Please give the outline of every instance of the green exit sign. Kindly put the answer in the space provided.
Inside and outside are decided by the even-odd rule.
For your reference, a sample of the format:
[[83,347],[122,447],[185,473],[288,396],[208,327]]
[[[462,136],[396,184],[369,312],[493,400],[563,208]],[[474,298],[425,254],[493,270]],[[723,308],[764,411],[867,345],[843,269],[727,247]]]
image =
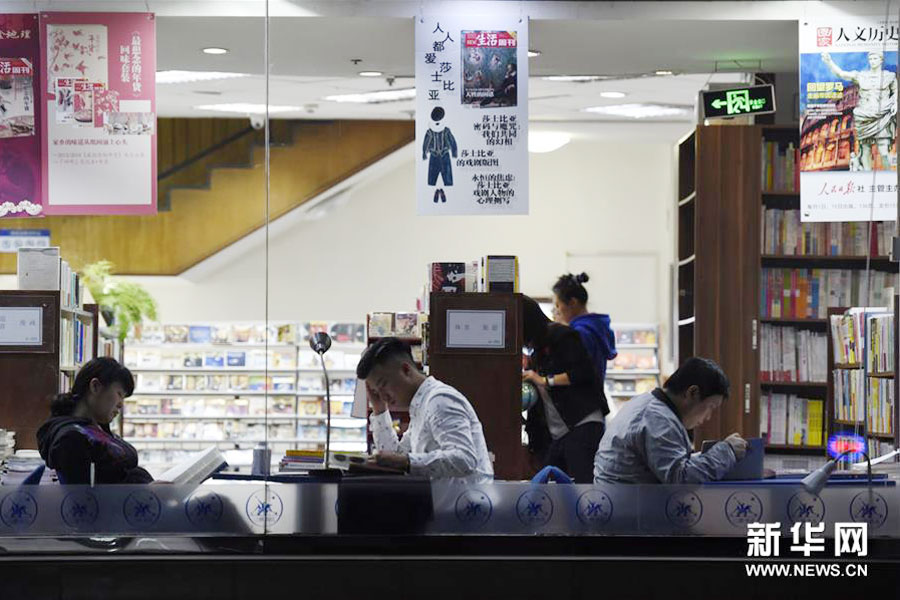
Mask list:
[[704,118],[716,118],[775,113],[774,86],[770,84],[731,89],[702,92],[702,99],[704,114]]

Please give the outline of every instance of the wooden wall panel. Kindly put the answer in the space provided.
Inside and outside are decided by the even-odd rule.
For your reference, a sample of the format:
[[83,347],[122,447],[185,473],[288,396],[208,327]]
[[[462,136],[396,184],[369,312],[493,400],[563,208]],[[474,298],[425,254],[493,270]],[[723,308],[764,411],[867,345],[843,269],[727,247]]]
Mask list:
[[[262,226],[265,220],[264,148],[255,147],[249,167],[223,168],[212,170],[209,189],[174,189],[172,195],[172,210],[151,216],[51,217],[39,220],[14,219],[4,221],[4,227],[17,228],[38,227],[51,229],[51,243],[61,246],[61,253],[76,269],[87,263],[102,259],[112,260],[121,274],[150,275],[176,275]],[[272,130],[283,140],[293,136],[294,143],[271,148],[271,191],[270,218],[275,219],[415,139],[411,121],[368,121],[330,122],[300,121],[291,123],[281,122]],[[161,126],[163,164],[175,164],[189,156],[188,149],[193,149],[185,119]],[[244,120],[230,120],[220,128],[210,134],[217,138],[244,126]],[[0,255],[0,273],[15,273],[15,255]],[[204,166],[202,177],[192,174],[193,183],[207,181]]]
[[[750,437],[758,434],[758,410],[759,396],[758,353],[753,347],[752,332],[758,309],[757,295],[759,274],[760,196],[760,130],[756,127],[698,127],[696,251],[696,312],[695,355],[717,360],[731,381],[731,397],[716,417],[695,432],[695,442],[723,437],[735,431]],[[749,412],[745,401],[745,389],[749,389]]]

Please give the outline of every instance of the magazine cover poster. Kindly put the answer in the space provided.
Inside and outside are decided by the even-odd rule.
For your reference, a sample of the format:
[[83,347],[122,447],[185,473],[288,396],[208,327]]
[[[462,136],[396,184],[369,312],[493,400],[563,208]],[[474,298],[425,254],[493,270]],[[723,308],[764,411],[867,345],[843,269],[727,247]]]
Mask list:
[[517,106],[517,33],[513,31],[462,31],[462,62],[463,66],[462,99],[463,105],[474,107]]
[[37,133],[39,122],[43,115],[38,102],[40,83],[39,78],[39,36],[37,14],[1,14],[0,19],[0,218],[16,218],[42,216],[41,168],[40,139]]
[[416,101],[416,208],[418,215],[528,215],[528,105],[527,101],[528,69],[528,21],[514,11],[498,11],[490,16],[442,14],[427,14],[416,20],[415,47]]
[[897,20],[886,23],[883,18],[847,19],[800,23],[800,146],[801,220],[806,221],[896,220],[897,176],[896,126],[897,122]]

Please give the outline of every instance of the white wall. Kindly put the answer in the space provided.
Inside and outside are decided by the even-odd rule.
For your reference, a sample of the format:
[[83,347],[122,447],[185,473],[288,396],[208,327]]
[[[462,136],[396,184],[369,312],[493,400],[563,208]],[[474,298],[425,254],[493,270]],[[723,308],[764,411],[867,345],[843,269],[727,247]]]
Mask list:
[[[628,310],[627,321],[667,323],[669,307],[669,266],[673,247],[673,155],[670,144],[661,142],[631,143],[577,139],[556,152],[531,155],[531,204],[529,216],[499,217],[417,217],[414,212],[414,153],[378,178],[356,185],[318,221],[301,221],[270,240],[269,318],[273,320],[362,320],[368,311],[414,309],[430,261],[476,258],[484,254],[514,254],[520,257],[522,292],[536,296],[548,296],[555,279],[571,265],[584,265],[584,255],[600,255],[597,264],[607,264],[619,272],[614,276],[590,271],[593,289],[603,289],[604,304],[591,304],[593,310],[612,313],[613,320]],[[213,320],[262,320],[265,315],[265,247],[258,244],[222,267],[193,281],[183,277],[133,277],[148,287],[160,303],[160,319],[167,322]],[[634,264],[635,255],[646,268],[642,274],[617,267],[620,254],[621,265]]]

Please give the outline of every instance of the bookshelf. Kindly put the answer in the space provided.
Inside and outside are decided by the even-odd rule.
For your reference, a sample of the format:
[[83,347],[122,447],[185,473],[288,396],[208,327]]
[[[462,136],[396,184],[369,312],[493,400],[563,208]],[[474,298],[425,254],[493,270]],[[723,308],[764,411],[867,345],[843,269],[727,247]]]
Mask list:
[[[897,350],[896,322],[898,305],[895,298],[892,308],[829,308],[829,380],[827,402],[829,439],[840,439],[842,435],[859,436],[865,439],[869,456],[874,458],[896,447],[899,441],[897,427],[898,412],[897,399],[898,386],[895,375]],[[856,352],[851,355],[852,347]]]
[[[678,297],[673,310],[679,326],[678,361],[692,355],[710,357],[722,365],[732,383],[732,400],[721,408],[719,417],[710,421],[694,438],[722,437],[736,430],[748,437],[760,434],[761,399],[775,392],[825,402],[831,386],[828,378],[810,381],[796,373],[792,381],[765,381],[761,330],[788,332],[821,338],[828,335],[828,308],[863,304],[866,265],[872,266],[872,290],[881,295],[872,300],[872,306],[893,302],[884,289],[892,287],[898,266],[887,257],[894,224],[800,223],[796,160],[799,138],[798,127],[766,126],[701,126],[679,144],[678,262],[696,256],[689,266],[672,265],[678,274]],[[770,453],[825,455],[824,445],[772,444],[767,447]],[[775,287],[772,277],[780,276],[782,296],[790,310],[774,312],[770,304]],[[817,357],[814,367],[832,374],[826,357]],[[692,200],[683,206],[680,201],[692,194]],[[871,226],[872,243],[867,242]],[[830,413],[825,407],[826,424]]]
[[618,357],[608,362],[605,384],[605,390],[612,414],[616,412],[624,402],[637,395],[651,391],[660,385],[659,336],[659,327],[655,324],[641,324],[613,323],[612,328],[615,332]]
[[273,466],[280,460],[286,450],[322,450],[325,438],[326,403],[325,385],[318,356],[307,346],[310,334],[320,330],[330,333],[335,341],[324,357],[331,381],[332,450],[360,452],[365,450],[365,421],[350,416],[355,385],[355,368],[363,349],[363,324],[314,322],[302,324],[290,322],[271,323],[247,322],[143,325],[132,333],[124,350],[124,362],[136,376],[136,390],[126,402],[122,420],[123,437],[138,448],[141,464],[153,472],[161,471],[199,449],[213,444],[223,450],[230,466],[240,469],[251,466],[253,445],[265,441],[272,450]]

